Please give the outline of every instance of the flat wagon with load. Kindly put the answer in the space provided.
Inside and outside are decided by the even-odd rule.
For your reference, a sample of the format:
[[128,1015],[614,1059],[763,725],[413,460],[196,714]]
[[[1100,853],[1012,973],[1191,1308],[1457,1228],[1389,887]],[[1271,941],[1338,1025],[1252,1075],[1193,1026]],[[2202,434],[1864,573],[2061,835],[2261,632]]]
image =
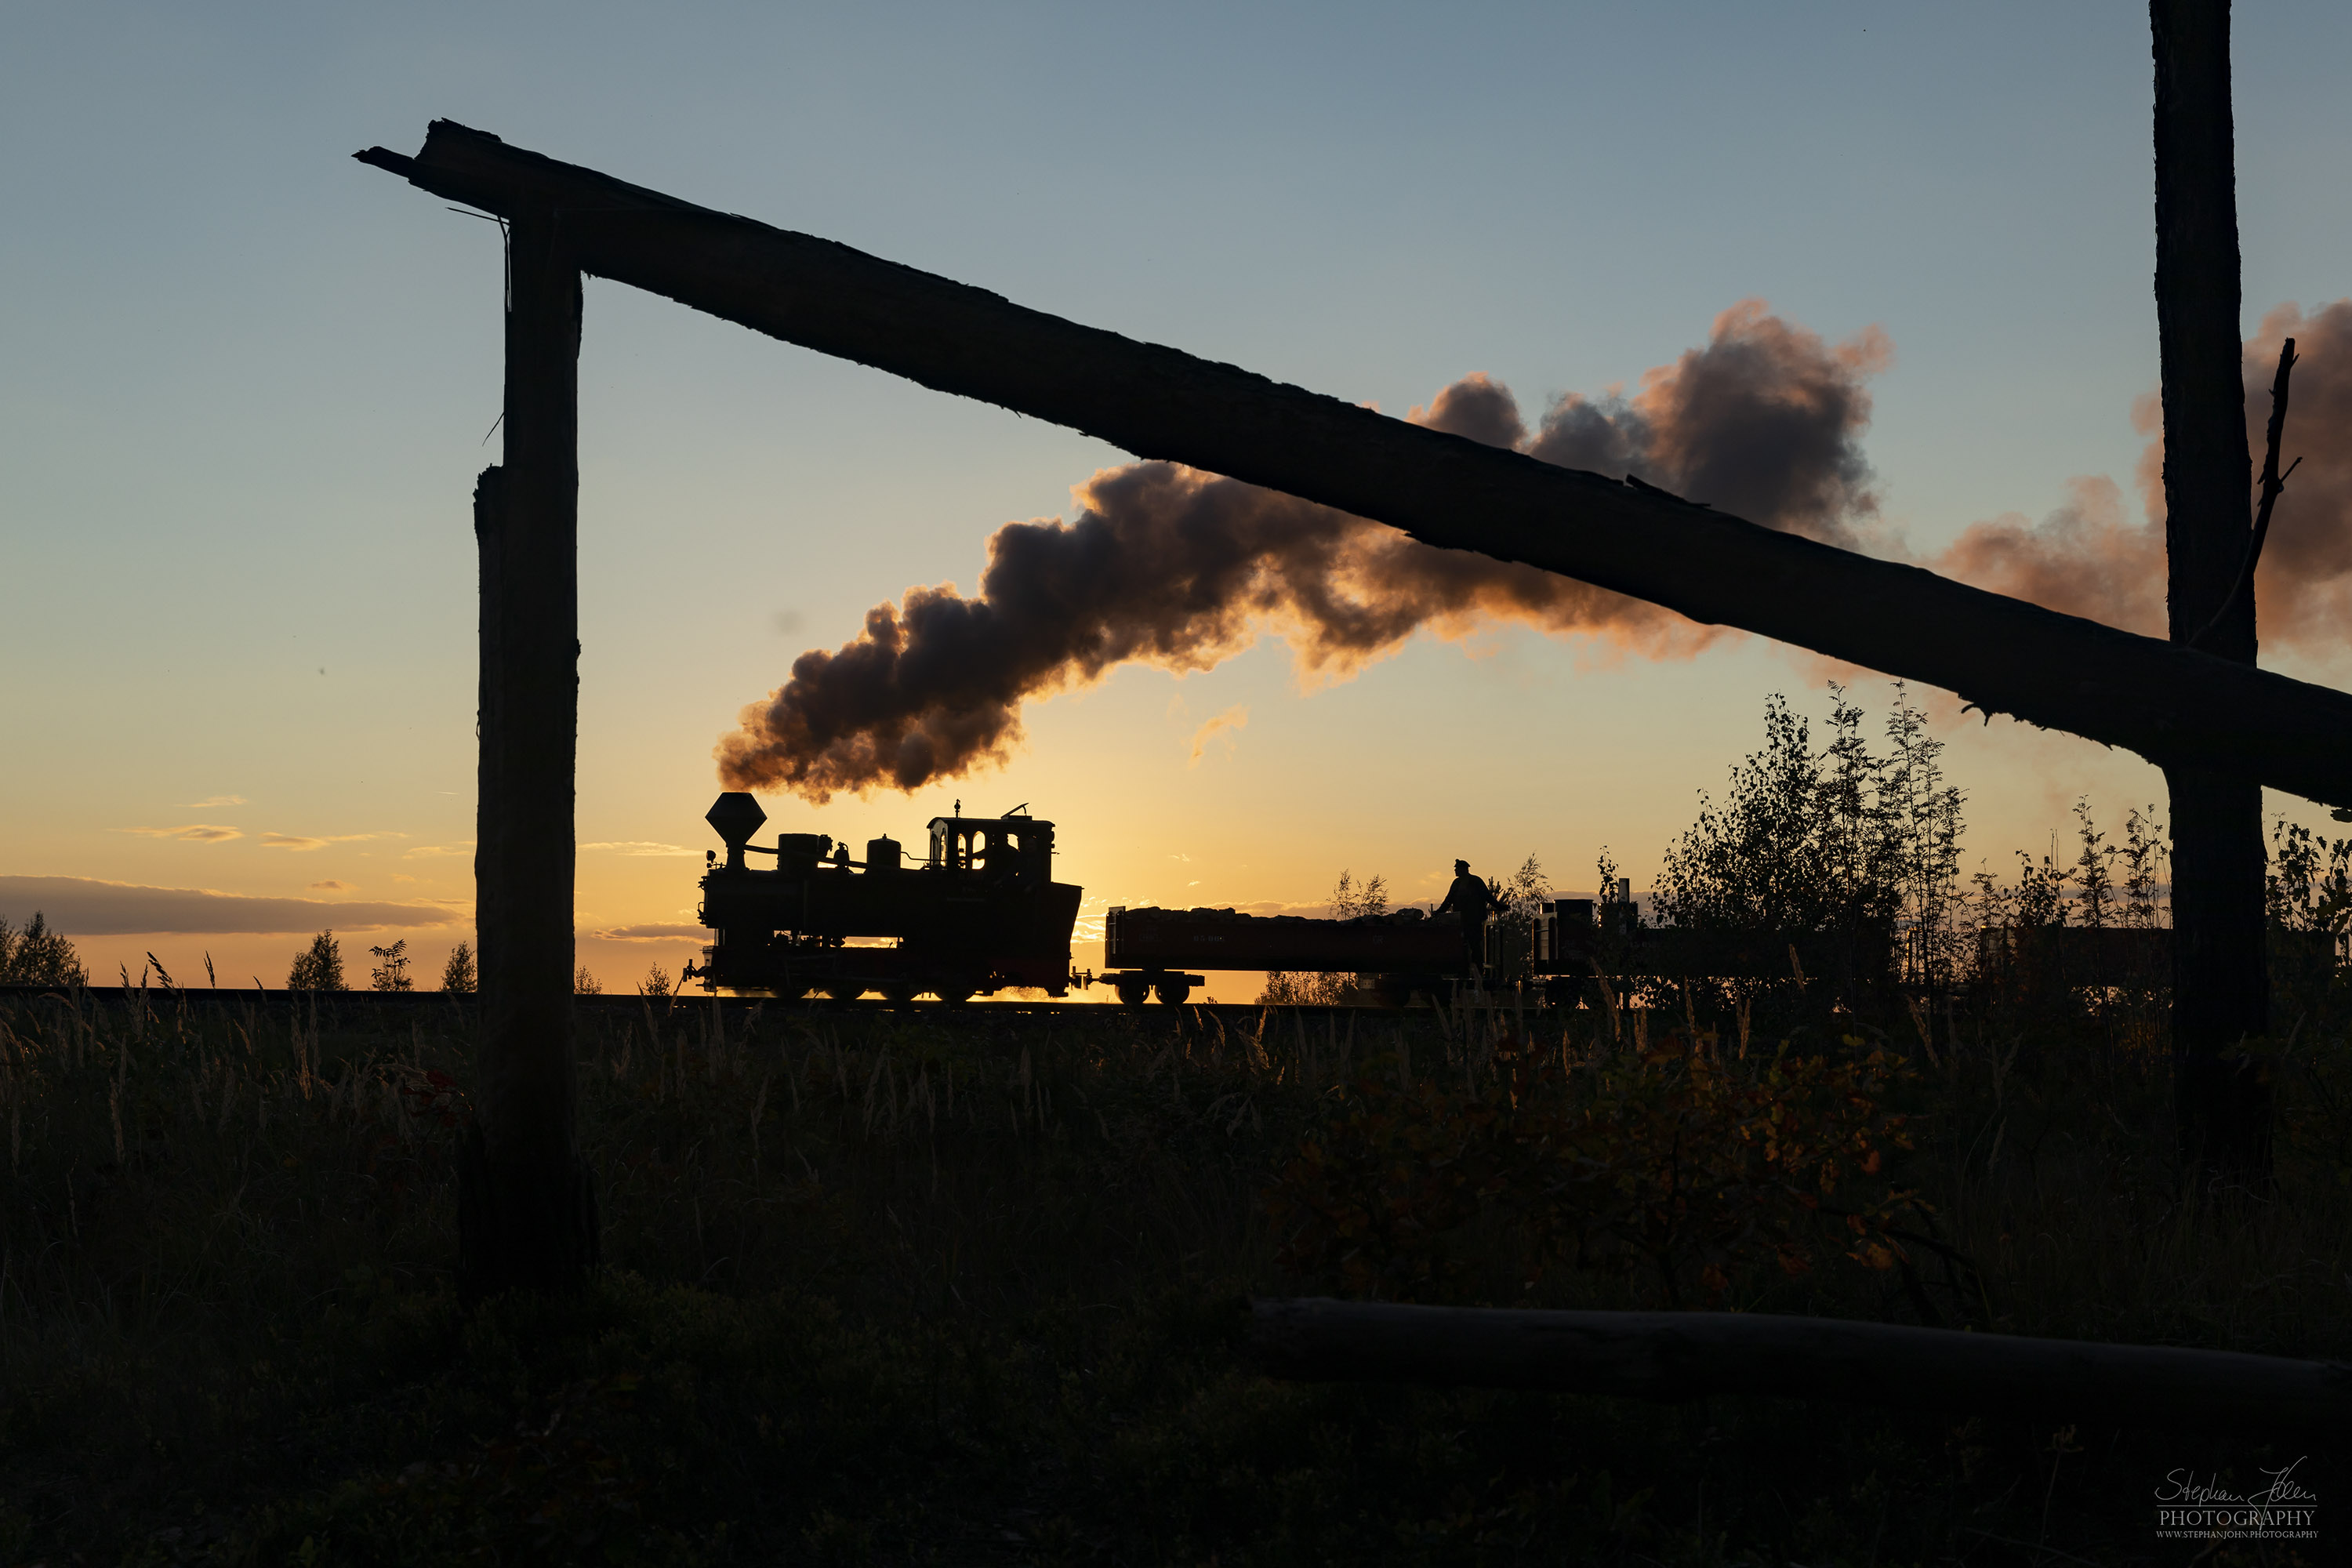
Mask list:
[[1364,988],[1381,1000],[1402,1003],[1414,991],[1438,992],[1465,971],[1464,937],[1456,916],[1428,917],[1417,908],[1342,920],[1240,914],[1230,909],[1113,908],[1106,920],[1106,973],[1097,979],[1112,985],[1122,1001],[1135,1006],[1152,994],[1164,1003],[1181,1003],[1204,978],[1190,970],[1348,972],[1370,982]]

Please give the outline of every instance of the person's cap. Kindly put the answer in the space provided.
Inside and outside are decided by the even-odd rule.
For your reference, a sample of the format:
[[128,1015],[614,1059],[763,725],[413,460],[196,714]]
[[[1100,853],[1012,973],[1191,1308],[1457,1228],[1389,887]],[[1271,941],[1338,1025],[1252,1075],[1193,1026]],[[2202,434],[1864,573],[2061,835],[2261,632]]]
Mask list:
[[1465,859],[1457,858],[1454,863],[1457,870],[1465,872],[1468,868],[1468,862]]

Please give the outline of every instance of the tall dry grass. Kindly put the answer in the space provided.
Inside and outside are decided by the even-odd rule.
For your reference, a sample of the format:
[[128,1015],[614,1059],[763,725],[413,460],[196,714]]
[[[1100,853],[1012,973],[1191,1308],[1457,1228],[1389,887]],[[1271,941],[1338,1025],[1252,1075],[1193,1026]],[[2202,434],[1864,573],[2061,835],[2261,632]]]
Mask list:
[[[2088,1458],[2042,1430],[1739,1401],[1687,1411],[1493,1394],[1267,1385],[1235,1359],[1232,1304],[1247,1291],[1328,1289],[1279,1272],[1265,1188],[1365,1078],[1493,1095],[1501,1039],[1588,1062],[1715,1022],[1698,1015],[1473,1008],[1396,1015],[833,1016],[780,1009],[748,1017],[683,1001],[583,1014],[581,1126],[604,1213],[607,1275],[582,1302],[457,1306],[452,1142],[466,1113],[467,1016],[457,1005],[381,1009],[357,994],[288,1010],[153,992],[124,1007],[79,994],[0,1010],[0,1110],[10,1141],[0,1222],[0,1560],[25,1561],[2001,1561],[2004,1540],[2119,1561],[2155,1550],[2136,1521],[2159,1461],[2245,1470],[2263,1450],[2102,1433]],[[1935,1313],[1975,1328],[2352,1357],[2352,1199],[2317,1136],[2285,1140],[2275,1194],[2210,1203],[2173,1179],[2163,1067],[2142,1049],[2025,1040],[2018,1022],[1954,1016],[1902,1047],[1915,1073],[1895,1091],[1918,1131],[1906,1168],[1965,1268],[1921,1267]],[[1886,1273],[1829,1268],[1740,1280],[1732,1306],[1918,1321],[1917,1297]],[[2281,1073],[2285,1121],[2312,1123],[2330,1050],[2306,1037]],[[1624,1278],[1572,1272],[1546,1281],[1550,1304],[1634,1305]],[[1823,1016],[1809,1039],[1836,1050],[1853,1020]]]

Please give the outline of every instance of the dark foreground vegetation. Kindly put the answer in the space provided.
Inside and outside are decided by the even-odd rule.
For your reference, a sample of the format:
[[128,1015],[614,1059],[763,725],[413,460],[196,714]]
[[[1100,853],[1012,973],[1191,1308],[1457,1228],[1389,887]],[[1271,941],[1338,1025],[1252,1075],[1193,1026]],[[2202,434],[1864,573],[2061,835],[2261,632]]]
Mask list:
[[[1800,910],[1787,973],[1596,983],[1572,1008],[1211,1013],[735,1015],[666,996],[582,1017],[582,1130],[601,1188],[604,1270],[582,1298],[461,1305],[455,1283],[455,1145],[468,1115],[469,998],[394,1008],[331,991],[272,1010],[157,987],[118,1005],[80,990],[0,1003],[0,1563],[2326,1563],[2340,1552],[2352,1463],[2261,1435],[2114,1428],[2094,1409],[2042,1422],[1719,1397],[1676,1408],[1574,1397],[1265,1381],[1238,1353],[1246,1296],[1301,1292],[1494,1305],[1714,1308],[2352,1360],[2352,1006],[2334,956],[2351,904],[2344,848],[2282,832],[2273,871],[2276,1038],[2244,1042],[2275,1110],[2268,1176],[2184,1167],[2178,1151],[2162,974],[2140,942],[2051,942],[2053,930],[2160,930],[2162,873],[2140,823],[2110,847],[2085,816],[2078,854],[1963,887],[1957,807],[1906,714],[1874,758],[1843,703],[1823,749],[1777,709],[1768,744],[1669,858],[1656,905],[1698,931]],[[2287,1468],[2316,1508],[2316,1541],[2160,1539],[2159,1496],[2185,1484],[2252,1494]],[[2050,956],[2098,961],[2088,982]]]
[[[690,1004],[589,1037],[583,1120],[603,1185],[605,1273],[583,1300],[460,1308],[453,1286],[452,1142],[465,1110],[462,1013],[383,1026],[356,997],[294,1023],[155,995],[143,1009],[20,1004],[6,1019],[8,1178],[0,1325],[0,1558],[12,1562],[1475,1562],[1846,1563],[2190,1560],[2201,1544],[2154,1538],[2155,1493],[2179,1470],[2244,1493],[2298,1455],[2250,1439],[1969,1419],[1727,1399],[1678,1409],[1581,1399],[1266,1383],[1236,1359],[1237,1302],[1251,1290],[1332,1289],[1507,1304],[1705,1305],[2320,1356],[2352,1356],[2352,1214],[2337,1043],[2305,1038],[2281,1079],[2279,1182],[2270,1196],[2200,1201],[2170,1158],[2162,1057],[2079,1030],[2022,1068],[2019,1039],[1962,1024],[1928,1056],[1846,1034],[1782,1056],[1624,1019],[1612,1047],[1604,1014],[1360,1019],[1353,1030],[1276,1011],[1245,1032],[1107,1012],[1099,1021],[760,1022],[722,1034]],[[1496,1163],[1506,1130],[1540,1116],[1577,1136],[1581,1189],[1544,1191]],[[2323,1453],[2295,1473],[2326,1510],[2352,1477]],[[2229,1547],[2217,1561],[2325,1561],[2309,1544]],[[1789,1151],[1740,1142],[1777,1113]],[[1674,1142],[1708,1155],[1669,1174]]]

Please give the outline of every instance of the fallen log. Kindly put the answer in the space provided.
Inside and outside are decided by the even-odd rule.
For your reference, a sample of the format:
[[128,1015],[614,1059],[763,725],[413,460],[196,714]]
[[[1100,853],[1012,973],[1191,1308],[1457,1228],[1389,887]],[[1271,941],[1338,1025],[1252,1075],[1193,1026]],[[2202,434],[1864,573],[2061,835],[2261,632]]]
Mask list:
[[1427,542],[1527,563],[1661,605],[1701,623],[1727,625],[1956,693],[1975,708],[2132,750],[2157,762],[2224,771],[2327,804],[2352,807],[2352,696],[1747,522],[1657,491],[1444,434],[1248,373],[1015,305],[996,295],[829,242],[706,208],[504,144],[497,137],[441,120],[414,159],[377,147],[355,155],[434,194],[506,216],[551,205],[583,270],[646,289],[777,338],[1092,434],[1138,456],[1179,461],[1392,525]]
[[2021,1337],[1817,1319],[1738,1313],[1580,1311],[1446,1308],[1306,1299],[1254,1300],[1246,1336],[1250,1355],[1267,1375],[1292,1381],[1389,1382],[1610,1395],[1675,1404],[1707,1395],[1767,1395],[1948,1413],[2033,1415],[2092,1425],[2234,1429],[2249,1436],[2339,1447],[2352,1441],[2352,1365],[2233,1352]]

